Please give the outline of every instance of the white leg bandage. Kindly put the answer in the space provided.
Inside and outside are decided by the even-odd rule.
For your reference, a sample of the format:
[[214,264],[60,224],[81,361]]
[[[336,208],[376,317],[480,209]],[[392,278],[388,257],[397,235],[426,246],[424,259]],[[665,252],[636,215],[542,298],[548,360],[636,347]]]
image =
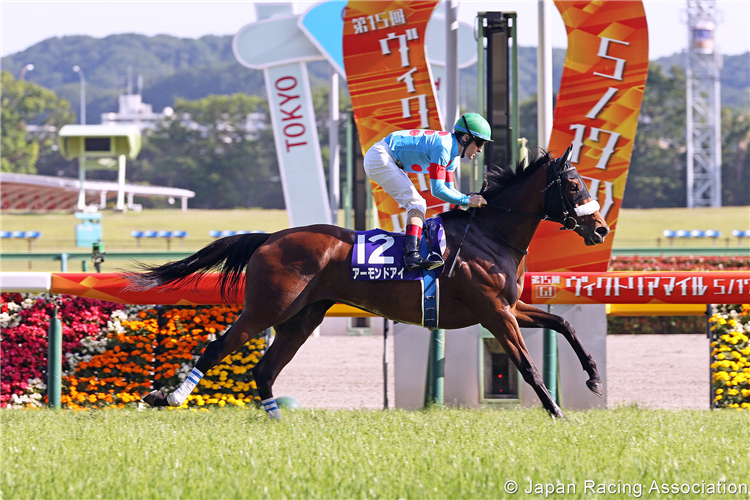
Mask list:
[[181,406],[200,381],[200,380],[204,375],[201,371],[196,368],[194,368],[188,376],[178,388],[167,396],[167,401],[169,405],[174,407]]
[[262,406],[267,413],[270,419],[275,420],[281,420],[281,415],[274,397],[261,401]]

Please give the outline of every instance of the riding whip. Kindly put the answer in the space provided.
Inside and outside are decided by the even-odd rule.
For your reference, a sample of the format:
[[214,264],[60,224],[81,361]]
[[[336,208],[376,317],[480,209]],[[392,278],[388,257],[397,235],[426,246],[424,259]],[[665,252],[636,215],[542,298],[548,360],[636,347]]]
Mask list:
[[[469,221],[466,227],[461,241],[457,250],[452,264],[447,277],[452,278],[454,274],[455,266],[459,256],[461,248],[469,229],[474,216],[476,212],[476,206],[470,209],[471,212]],[[479,193],[482,194],[485,190],[488,184],[486,180],[485,180]]]

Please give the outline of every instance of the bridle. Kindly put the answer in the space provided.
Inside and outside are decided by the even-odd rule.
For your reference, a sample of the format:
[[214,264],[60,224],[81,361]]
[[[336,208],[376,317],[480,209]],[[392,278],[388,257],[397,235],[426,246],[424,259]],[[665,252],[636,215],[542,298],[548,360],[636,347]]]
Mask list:
[[552,170],[551,180],[541,192],[546,192],[552,188],[559,197],[562,210],[561,216],[557,217],[548,214],[547,199],[546,195],[542,207],[542,214],[527,212],[507,207],[503,207],[486,204],[485,208],[492,208],[503,212],[526,217],[539,219],[540,221],[547,220],[560,224],[559,230],[566,230],[573,231],[580,227],[576,219],[571,215],[575,213],[575,208],[572,203],[564,194],[562,182],[564,173],[576,170],[572,165],[562,168],[559,166],[566,165],[573,147],[569,147],[561,158],[555,160],[553,165],[550,165],[546,168]]
[[[484,208],[491,208],[506,213],[536,219],[542,221],[547,220],[562,225],[558,230],[574,231],[580,227],[577,221],[571,214],[575,214],[575,208],[569,199],[565,196],[562,184],[563,174],[576,170],[572,165],[562,169],[559,165],[566,165],[572,149],[570,146],[561,158],[554,161],[554,165],[548,165],[547,170],[552,169],[552,178],[541,192],[546,192],[551,188],[559,194],[562,211],[561,217],[550,216],[547,212],[547,196],[542,205],[542,214],[523,211],[511,208],[486,204]],[[494,228],[491,227],[480,219],[476,220],[485,227],[495,239],[525,256],[529,251],[520,248],[511,242]],[[448,276],[452,277],[454,269],[461,247],[475,215],[477,207],[468,209],[471,213],[469,221],[466,227]],[[487,186],[486,180],[479,194],[483,194]]]

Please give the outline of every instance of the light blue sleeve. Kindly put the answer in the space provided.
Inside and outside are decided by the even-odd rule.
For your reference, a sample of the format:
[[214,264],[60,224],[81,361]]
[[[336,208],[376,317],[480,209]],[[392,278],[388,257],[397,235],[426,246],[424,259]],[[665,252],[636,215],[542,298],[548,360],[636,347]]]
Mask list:
[[468,206],[469,202],[469,196],[458,191],[453,187],[453,183],[447,183],[443,180],[438,180],[430,178],[430,186],[432,195],[443,201],[464,206]]

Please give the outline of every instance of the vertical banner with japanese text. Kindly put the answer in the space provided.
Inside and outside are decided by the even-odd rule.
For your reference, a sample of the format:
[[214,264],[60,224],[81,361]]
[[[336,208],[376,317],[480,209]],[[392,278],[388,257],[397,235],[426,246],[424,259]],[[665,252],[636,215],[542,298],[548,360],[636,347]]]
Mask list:
[[[343,48],[345,70],[355,118],[363,154],[375,143],[394,131],[408,129],[424,129],[443,130],[424,46],[427,24],[437,1],[378,1],[350,0],[347,5],[344,17]],[[380,227],[390,231],[400,231],[404,228],[402,209],[380,186],[371,182]],[[429,216],[447,210],[448,204],[430,195],[429,182],[425,174],[410,174],[410,178],[427,202]]]
[[527,261],[528,271],[606,271],[610,258],[619,210],[621,205],[648,71],[648,32],[644,8],[641,1],[614,2],[554,0],[563,18],[568,36],[568,48],[554,115],[553,128],[549,150],[559,157],[569,145],[573,146],[571,161],[585,179],[592,195],[598,197],[602,214],[613,231],[602,245],[586,247],[581,237],[570,231],[559,231],[556,223],[542,222],[531,244]]

